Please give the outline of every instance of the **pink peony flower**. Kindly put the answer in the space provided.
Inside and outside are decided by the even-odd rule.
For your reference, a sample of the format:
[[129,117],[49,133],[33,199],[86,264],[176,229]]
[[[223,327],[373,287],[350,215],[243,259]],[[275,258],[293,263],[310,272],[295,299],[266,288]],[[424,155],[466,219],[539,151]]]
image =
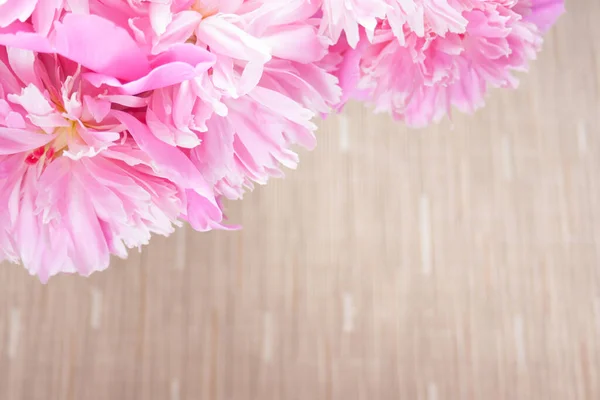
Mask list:
[[289,149],[293,144],[314,147],[314,113],[325,113],[340,100],[340,90],[326,58],[329,41],[318,33],[319,20],[312,18],[316,7],[303,1],[141,2],[93,1],[88,2],[91,15],[63,10],[55,14],[57,19],[48,33],[37,31],[30,20],[15,22],[0,30],[3,57],[0,71],[4,120],[0,120],[0,203],[0,258],[21,262],[44,281],[58,272],[78,272],[85,275],[108,267],[110,253],[125,258],[128,249],[146,244],[153,233],[167,235],[183,219],[199,231],[224,227],[219,197],[240,198],[245,189],[281,174],[280,165],[295,167],[298,157]]
[[563,11],[563,2],[559,0],[434,1],[430,0],[414,1],[386,0],[389,7],[385,19],[379,21],[372,35],[368,30],[359,42],[342,39],[331,50],[340,53],[344,60],[339,66],[338,75],[344,92],[343,101],[353,96],[373,104],[376,112],[388,112],[412,126],[424,126],[449,114],[452,105],[464,112],[471,112],[483,105],[488,87],[514,88],[518,83],[512,72],[526,70],[529,61],[535,58],[542,45],[542,34]]
[[[138,247],[147,243],[152,233],[168,235],[181,215],[197,227],[221,226],[222,213],[212,189],[185,153],[156,139],[143,122],[149,98],[143,93],[187,79],[207,70],[214,62],[214,57],[204,50],[191,46],[196,55],[194,63],[168,62],[169,54],[150,58],[141,52],[127,32],[96,16],[69,14],[57,25],[48,46],[53,50],[47,54],[16,47],[0,48],[0,230],[0,257],[15,261],[21,260],[32,274],[36,274],[43,280],[59,272],[78,272],[85,275],[108,267],[110,253],[125,258],[127,248]],[[189,202],[195,204],[193,212],[188,211]],[[29,47],[26,39],[22,47]]]

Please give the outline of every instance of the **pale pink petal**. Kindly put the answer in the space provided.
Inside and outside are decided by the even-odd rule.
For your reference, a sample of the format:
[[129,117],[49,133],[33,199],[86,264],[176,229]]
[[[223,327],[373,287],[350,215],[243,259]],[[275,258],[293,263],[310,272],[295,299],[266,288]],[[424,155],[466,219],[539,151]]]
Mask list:
[[0,127],[0,155],[15,154],[28,151],[33,150],[45,145],[54,139],[54,135],[43,134],[39,133],[34,133],[26,130]]
[[20,94],[12,94],[7,97],[10,102],[21,105],[28,113],[38,116],[45,116],[55,112],[54,109],[44,94],[40,90],[38,87],[33,84],[29,84],[23,88]]
[[188,202],[187,210],[185,218],[196,231],[208,231],[217,228],[224,228],[224,226],[219,222],[224,218],[219,207],[214,207],[214,204],[205,197],[193,190],[187,190],[186,195]]
[[85,95],[83,99],[85,107],[85,113],[82,118],[88,119],[92,119],[96,122],[101,122],[109,113],[111,109],[111,101],[105,98],[97,98],[90,96]]
[[274,32],[270,34],[263,36],[263,40],[270,46],[272,55],[283,59],[305,63],[309,63],[321,60],[325,55],[327,51],[317,34],[316,29],[308,25],[299,25],[290,25],[281,27]]
[[33,51],[20,49],[19,48],[9,47],[7,50],[8,57],[11,68],[15,74],[24,84],[37,83],[38,79],[36,75],[34,67],[35,55]]
[[167,27],[171,21],[171,15],[170,11],[171,5],[167,2],[160,2],[150,1],[149,4],[149,11],[150,19],[152,27],[156,32],[159,35],[163,34],[166,31]]
[[31,15],[34,10],[38,0],[5,0],[0,3],[0,27],[3,28],[18,20],[18,21],[25,22]]
[[36,8],[32,15],[32,21],[35,31],[45,36],[49,33],[53,23],[57,19],[57,15],[63,4],[63,0],[37,0]]
[[102,270],[108,267],[110,255],[106,241],[105,241],[101,226],[92,203],[92,196],[86,190],[83,182],[76,180],[71,182],[67,191],[65,199],[67,203],[68,211],[65,222],[73,244],[70,250],[69,255],[73,262],[79,273],[86,276],[96,271]]
[[164,33],[159,35],[158,42],[153,47],[153,53],[161,53],[169,49],[173,46],[186,42],[193,34],[203,17],[198,12],[192,11],[185,11],[176,14],[171,22],[167,25]]
[[207,45],[214,51],[222,55],[245,61],[252,61],[258,63],[264,63],[271,59],[270,48],[264,42],[248,34],[242,29],[235,25],[225,18],[209,18],[201,23],[196,32],[197,38]]

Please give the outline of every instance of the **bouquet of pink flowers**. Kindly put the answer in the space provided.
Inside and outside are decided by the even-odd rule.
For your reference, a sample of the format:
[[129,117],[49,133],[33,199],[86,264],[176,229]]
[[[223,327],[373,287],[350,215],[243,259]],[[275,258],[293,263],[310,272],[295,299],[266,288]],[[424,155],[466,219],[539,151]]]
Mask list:
[[483,105],[487,87],[515,87],[514,70],[524,70],[540,49],[543,34],[563,11],[563,0],[0,0],[0,260],[19,262],[43,281],[60,272],[77,272],[84,275],[107,268],[111,254],[125,258],[129,249],[147,244],[152,234],[168,235],[184,221],[199,231],[225,228],[221,199],[240,199],[246,190],[282,174],[281,167],[295,168],[298,160],[292,146],[314,147],[316,127],[312,118],[341,109],[349,99],[358,99],[413,126],[423,126],[448,114],[452,106],[467,113]]

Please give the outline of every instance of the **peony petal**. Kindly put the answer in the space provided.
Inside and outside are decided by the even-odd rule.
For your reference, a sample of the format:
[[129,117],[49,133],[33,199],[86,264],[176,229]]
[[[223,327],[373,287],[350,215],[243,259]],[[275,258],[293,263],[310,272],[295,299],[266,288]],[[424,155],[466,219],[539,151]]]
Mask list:
[[111,22],[95,15],[67,14],[62,21],[56,24],[55,44],[56,52],[98,73],[104,74],[126,80],[135,80],[147,75],[151,70],[149,62],[146,56],[126,30],[117,26]]
[[298,24],[279,27],[271,34],[261,37],[270,47],[272,55],[279,58],[302,63],[309,63],[321,60],[327,52],[327,48],[323,44],[316,31],[313,27],[305,24]]
[[555,24],[557,20],[565,11],[564,0],[532,0],[532,5],[531,14],[526,17],[527,20],[536,24],[541,31],[546,32],[551,26]]
[[155,68],[147,75],[137,80],[123,84],[118,80],[111,76],[95,73],[84,73],[83,77],[94,86],[99,87],[103,85],[119,88],[122,94],[126,94],[133,95],[148,91],[170,86],[197,77],[199,72],[198,69],[209,68],[208,64],[200,64],[195,67],[183,62],[175,62],[163,65]]
[[0,155],[6,155],[19,153],[33,150],[46,145],[48,143],[54,139],[55,135],[35,133],[25,130],[0,127]]
[[171,4],[164,2],[150,2],[149,9],[149,14],[152,27],[157,34],[157,35],[161,35],[166,32],[167,27],[171,21],[171,11],[170,13]]
[[52,114],[57,114],[48,100],[36,85],[30,84],[23,88],[20,94],[12,94],[8,96],[8,100],[13,103],[21,105],[27,113],[37,116],[46,116]]
[[215,228],[223,228],[220,222],[222,221],[223,217],[221,209],[217,206],[212,201],[201,194],[193,190],[187,190],[186,194],[188,201],[187,212],[185,216],[186,219],[193,229],[203,232],[211,230]]
[[197,38],[211,48],[211,50],[219,54],[240,60],[251,61],[258,63],[265,63],[271,59],[270,49],[268,45],[261,40],[249,34],[239,27],[224,18],[216,17],[207,19],[200,24],[196,32]]
[[53,53],[53,48],[49,40],[45,37],[33,31],[31,24],[16,22],[5,28],[0,28],[0,45],[1,45],[35,51],[43,53]]
[[34,70],[35,54],[32,50],[25,50],[13,47],[8,47],[7,52],[10,65],[15,74],[24,84],[37,83],[38,79]]
[[9,0],[4,2],[0,2],[0,27],[6,27],[17,20],[24,22],[30,17],[36,6],[38,0]]
[[182,44],[192,36],[202,19],[202,15],[195,11],[190,10],[177,13],[166,28],[165,32],[158,37],[158,43],[155,44],[152,49],[153,53],[160,53],[171,48],[173,46]]
[[[89,276],[92,272],[103,270],[108,267],[110,259],[110,254],[97,216],[91,200],[93,196],[85,188],[85,183],[79,180],[71,183],[65,199],[68,205],[67,219],[65,222],[68,228],[73,245],[69,253],[79,273],[85,276]],[[74,164],[77,162],[70,162]]]
[[152,59],[152,66],[156,67],[171,63],[178,62],[186,63],[196,68],[197,72],[201,73],[206,71],[215,64],[216,60],[215,55],[205,49],[195,45],[187,43],[180,43],[173,45],[167,50],[158,55]]
[[42,35],[47,36],[51,29],[53,23],[56,19],[58,11],[63,6],[63,0],[37,0],[37,5],[35,10],[32,15],[32,21],[35,31]]
[[171,146],[154,137],[147,126],[129,114],[122,111],[113,110],[113,114],[118,120],[124,124],[137,143],[154,161],[159,171],[163,173],[170,179],[186,188],[193,188],[208,197],[212,195],[212,191],[198,170],[184,153],[180,149]]

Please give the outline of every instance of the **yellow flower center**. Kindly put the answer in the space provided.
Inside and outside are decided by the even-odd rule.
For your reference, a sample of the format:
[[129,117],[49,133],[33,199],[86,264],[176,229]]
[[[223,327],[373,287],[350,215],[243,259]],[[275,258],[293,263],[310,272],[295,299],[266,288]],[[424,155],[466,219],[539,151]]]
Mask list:
[[204,5],[203,5],[201,0],[196,0],[192,6],[191,9],[197,12],[202,15],[203,19],[214,15],[219,11],[216,7],[208,7]]
[[58,135],[52,143],[52,146],[56,154],[61,153],[68,147],[70,142],[74,139],[77,139],[79,136],[77,132],[76,121],[69,121],[69,126],[64,127],[60,127],[55,130],[55,134]]

